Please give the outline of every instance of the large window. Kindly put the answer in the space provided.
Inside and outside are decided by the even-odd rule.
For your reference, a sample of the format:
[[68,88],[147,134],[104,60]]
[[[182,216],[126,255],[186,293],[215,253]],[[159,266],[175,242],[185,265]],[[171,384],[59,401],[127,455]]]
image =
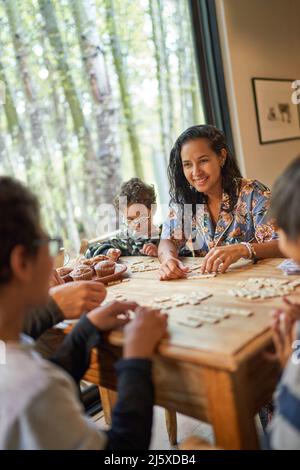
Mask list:
[[192,124],[204,123],[205,119],[199,89],[191,20],[188,0],[7,0],[0,3],[0,79],[6,85],[6,100],[0,115],[0,173],[12,174],[25,181],[39,196],[47,229],[52,233],[60,233],[70,245],[77,246],[83,236],[91,238],[96,235],[97,206],[103,202],[111,202],[120,182],[136,175],[156,186],[160,202],[168,202],[168,189],[166,170],[170,149],[179,133]]

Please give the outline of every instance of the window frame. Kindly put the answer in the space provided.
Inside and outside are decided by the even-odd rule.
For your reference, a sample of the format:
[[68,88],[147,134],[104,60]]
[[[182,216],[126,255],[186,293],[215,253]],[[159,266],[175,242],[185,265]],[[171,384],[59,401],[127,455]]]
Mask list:
[[229,146],[234,153],[234,143],[228,102],[220,41],[219,35],[215,0],[188,0],[191,19],[196,65],[200,90],[205,117],[208,124],[212,124],[224,131]]

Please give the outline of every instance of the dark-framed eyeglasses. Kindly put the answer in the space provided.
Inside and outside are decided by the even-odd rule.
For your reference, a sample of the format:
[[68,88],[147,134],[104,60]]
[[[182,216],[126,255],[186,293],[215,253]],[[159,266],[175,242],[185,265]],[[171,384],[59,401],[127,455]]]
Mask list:
[[48,244],[49,254],[52,258],[53,257],[57,256],[60,250],[63,246],[63,242],[62,238],[58,237],[53,238],[49,237],[45,237],[43,238],[37,239],[33,241],[33,245],[36,246],[42,246]]
[[125,223],[128,225],[126,226],[136,226],[140,224],[144,223],[150,219],[150,216],[139,216],[134,219],[127,219]]

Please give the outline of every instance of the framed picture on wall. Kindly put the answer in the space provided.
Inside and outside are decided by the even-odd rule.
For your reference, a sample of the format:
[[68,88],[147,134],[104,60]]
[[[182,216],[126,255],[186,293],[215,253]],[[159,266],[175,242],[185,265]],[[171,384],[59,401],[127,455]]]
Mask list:
[[296,80],[288,79],[252,78],[252,82],[255,104],[259,138],[261,144],[265,144],[289,140],[300,139],[300,134],[299,105],[293,104],[291,97],[293,92],[292,83]]

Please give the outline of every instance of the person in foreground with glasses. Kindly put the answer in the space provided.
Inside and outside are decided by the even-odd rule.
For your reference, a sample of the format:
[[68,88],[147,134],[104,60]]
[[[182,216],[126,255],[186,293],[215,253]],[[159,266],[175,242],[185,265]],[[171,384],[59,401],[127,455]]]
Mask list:
[[[77,396],[76,386],[68,374],[52,363],[41,358],[22,336],[22,326],[27,313],[34,308],[42,307],[47,303],[49,283],[53,267],[53,261],[49,253],[49,244],[40,225],[38,204],[34,196],[20,183],[8,177],[0,177],[0,244],[0,339],[5,346],[5,363],[0,365],[0,449],[144,449],[148,447],[151,435],[153,401],[154,397],[151,375],[151,357],[157,344],[166,333],[168,319],[158,311],[141,307],[133,302],[115,302],[92,310],[78,322],[77,329],[83,324],[93,330],[101,345],[102,332],[125,325],[123,359],[117,363],[118,385],[118,401],[114,409],[111,430],[105,433],[100,431],[84,414]],[[129,323],[128,311],[135,311],[137,317]]]

